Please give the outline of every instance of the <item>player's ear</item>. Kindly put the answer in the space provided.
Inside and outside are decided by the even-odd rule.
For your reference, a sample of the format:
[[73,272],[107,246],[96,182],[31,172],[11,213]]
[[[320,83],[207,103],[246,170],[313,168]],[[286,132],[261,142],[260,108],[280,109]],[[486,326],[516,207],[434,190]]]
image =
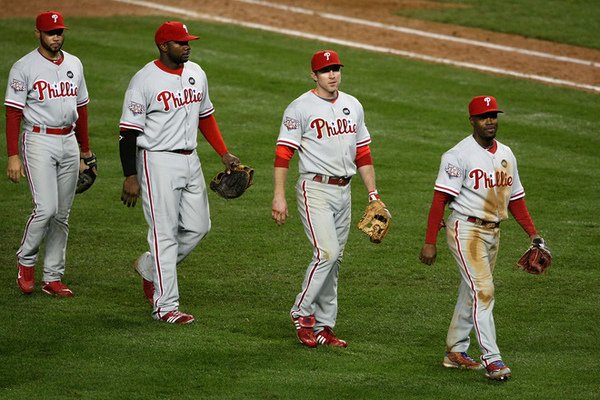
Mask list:
[[311,77],[315,83],[316,81],[317,83],[318,78],[317,80],[317,76],[315,72],[313,71],[311,71]]
[[161,43],[157,45],[158,48],[160,52],[162,52],[166,53],[168,49],[168,46],[166,41],[165,43]]

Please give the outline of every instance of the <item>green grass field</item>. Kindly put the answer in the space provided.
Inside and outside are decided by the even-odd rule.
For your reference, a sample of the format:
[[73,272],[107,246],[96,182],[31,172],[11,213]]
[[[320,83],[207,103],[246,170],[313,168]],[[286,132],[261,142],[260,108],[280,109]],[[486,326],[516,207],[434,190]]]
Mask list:
[[[16,285],[15,256],[31,206],[28,186],[1,179],[0,245],[0,399],[244,399],[587,399],[600,397],[598,305],[600,301],[598,263],[600,168],[599,95],[338,47],[345,65],[343,89],[359,98],[366,109],[380,193],[394,216],[394,226],[383,244],[373,245],[353,227],[340,276],[338,334],[350,342],[348,349],[306,348],[296,342],[287,313],[300,286],[311,252],[296,211],[293,189],[297,168],[294,161],[287,192],[292,215],[286,225],[278,228],[270,218],[274,145],[283,110],[290,101],[313,85],[308,73],[310,54],[329,45],[210,23],[186,21],[191,32],[202,37],[193,44],[193,58],[207,70],[217,119],[231,151],[256,169],[255,184],[240,200],[224,201],[209,193],[214,230],[178,269],[182,310],[194,314],[198,321],[187,327],[153,322],[131,262],[146,249],[146,226],[140,206],[129,210],[119,202],[122,180],[117,137],[123,94],[133,73],[158,54],[151,39],[162,18],[122,18],[106,19],[69,19],[65,49],[82,58],[91,95],[90,112],[91,144],[100,161],[100,176],[92,190],[76,197],[72,212],[65,280],[77,295],[72,299],[54,299],[41,293],[39,283],[33,296],[23,296]],[[556,257],[549,275],[533,277],[515,269],[514,263],[529,241],[514,219],[503,223],[501,252],[495,275],[497,298],[495,313],[499,346],[515,377],[505,384],[490,383],[481,373],[446,370],[441,366],[447,328],[454,306],[459,276],[442,239],[436,266],[427,268],[417,261],[441,154],[470,132],[465,108],[472,95],[495,94],[505,112],[500,119],[499,140],[511,146],[518,158],[529,209]],[[3,20],[0,26],[0,86],[5,88],[8,71],[14,61],[36,46],[30,20]],[[217,154],[202,140],[199,149],[207,179],[221,168]],[[354,183],[353,218],[357,223],[367,200],[359,178]],[[6,166],[5,140],[0,141],[0,166]],[[474,339],[471,354],[479,355]]]

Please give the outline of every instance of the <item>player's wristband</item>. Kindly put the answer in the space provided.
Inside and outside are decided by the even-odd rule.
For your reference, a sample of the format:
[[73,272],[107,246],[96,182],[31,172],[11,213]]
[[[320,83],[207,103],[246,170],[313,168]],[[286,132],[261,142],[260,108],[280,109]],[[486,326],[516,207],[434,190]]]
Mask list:
[[380,200],[380,197],[377,190],[376,189],[368,193],[369,201],[369,202],[377,200]]

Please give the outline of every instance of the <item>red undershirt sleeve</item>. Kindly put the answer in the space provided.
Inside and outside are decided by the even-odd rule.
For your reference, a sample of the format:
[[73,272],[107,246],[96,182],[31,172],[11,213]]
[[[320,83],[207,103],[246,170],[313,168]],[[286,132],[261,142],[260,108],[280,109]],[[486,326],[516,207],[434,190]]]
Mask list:
[[89,152],[88,122],[88,116],[87,105],[85,105],[77,108],[78,116],[76,123],[75,130],[75,134],[78,142],[80,146],[81,152]]
[[451,195],[435,190],[428,218],[428,223],[425,243],[430,244],[437,244],[437,236],[440,229],[444,226],[443,221],[445,205],[451,200]]
[[373,163],[370,148],[367,144],[366,146],[362,146],[357,148],[356,153],[355,163],[358,168],[359,168],[365,165],[372,165]]
[[224,142],[222,135],[215,119],[214,114],[212,114],[205,118],[200,118],[198,127],[205,138],[208,142],[213,148],[221,157],[229,152]]
[[12,107],[6,106],[6,129],[7,151],[9,157],[14,155],[18,155],[19,151],[19,145],[20,127],[23,114],[22,110]]
[[293,156],[295,151],[294,149],[288,146],[282,145],[276,145],[276,155],[274,165],[276,167],[289,168],[289,163]]
[[523,229],[530,237],[537,234],[537,231],[534,225],[533,221],[527,208],[526,203],[524,197],[516,200],[509,202],[508,208],[511,213],[519,224]]

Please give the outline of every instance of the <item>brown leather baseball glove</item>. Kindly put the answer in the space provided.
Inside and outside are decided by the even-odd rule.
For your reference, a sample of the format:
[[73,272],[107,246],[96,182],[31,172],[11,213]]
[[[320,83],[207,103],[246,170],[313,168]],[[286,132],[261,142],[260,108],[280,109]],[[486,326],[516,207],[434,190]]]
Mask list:
[[212,180],[210,183],[210,188],[220,196],[226,199],[236,198],[240,196],[251,186],[253,181],[254,169],[251,167],[240,164],[228,173],[227,170],[219,172]]
[[369,236],[372,243],[379,243],[384,239],[388,232],[391,224],[391,219],[392,217],[385,205],[381,200],[373,200],[368,205],[363,215],[358,224],[357,228]]
[[518,267],[531,274],[539,275],[547,271],[552,262],[552,255],[549,248],[546,246],[543,238],[535,238],[529,248],[520,258],[517,263]]

